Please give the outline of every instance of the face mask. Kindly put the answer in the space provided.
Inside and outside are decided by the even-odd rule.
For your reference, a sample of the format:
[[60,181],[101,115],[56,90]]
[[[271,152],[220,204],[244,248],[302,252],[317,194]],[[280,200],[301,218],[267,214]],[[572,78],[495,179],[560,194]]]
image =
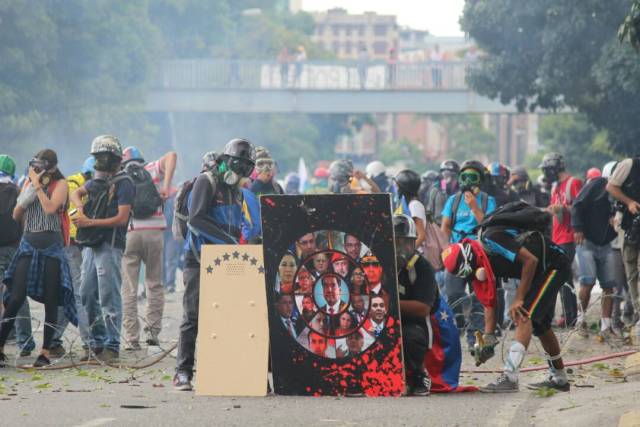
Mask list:
[[559,175],[558,171],[554,168],[543,168],[543,173],[547,182],[552,183],[558,181],[559,177]]
[[224,173],[223,178],[224,182],[228,185],[231,186],[237,185],[240,181],[240,176],[233,171],[229,170]]
[[115,172],[118,167],[120,162],[118,158],[108,153],[100,153],[94,155],[96,162],[94,168],[96,171],[107,172]]
[[528,190],[528,181],[522,180],[518,181],[514,181],[512,186],[513,190],[519,193],[522,193]]
[[415,252],[415,240],[412,239],[410,240],[406,238],[397,238],[395,243],[396,245],[396,262],[398,271],[404,269]]

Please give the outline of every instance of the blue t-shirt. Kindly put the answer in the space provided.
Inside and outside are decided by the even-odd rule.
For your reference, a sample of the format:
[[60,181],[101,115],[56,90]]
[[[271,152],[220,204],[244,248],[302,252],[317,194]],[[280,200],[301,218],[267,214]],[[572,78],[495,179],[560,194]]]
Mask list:
[[[455,219],[452,218],[454,201],[457,195],[455,194],[449,197],[442,212],[442,216],[451,219],[453,224],[451,236],[451,243],[456,243],[466,237],[475,239],[475,235],[471,234],[473,230],[478,224],[476,219],[467,203],[465,201],[463,196],[460,201]],[[496,203],[494,197],[488,195],[487,209],[485,213],[488,214],[494,211],[496,207]],[[482,191],[476,197],[478,206],[482,207]]]
[[[124,179],[117,182],[114,189],[114,195],[108,210],[111,212],[117,212],[119,206],[125,206],[127,205],[132,206],[135,195],[135,188],[133,183],[128,179]],[[124,250],[126,245],[126,235],[128,227],[128,224],[121,227],[117,227],[115,230],[115,236],[114,247]],[[85,189],[89,191],[94,181],[95,180],[89,180],[84,185]]]

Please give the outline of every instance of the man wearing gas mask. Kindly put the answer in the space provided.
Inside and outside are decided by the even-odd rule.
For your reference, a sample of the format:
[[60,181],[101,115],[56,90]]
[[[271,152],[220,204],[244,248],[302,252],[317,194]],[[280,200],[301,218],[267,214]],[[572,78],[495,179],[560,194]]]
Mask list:
[[185,287],[183,302],[183,319],[180,329],[176,372],[173,382],[175,390],[187,391],[193,389],[191,384],[195,359],[195,348],[198,324],[200,273],[200,249],[202,244],[238,244],[241,238],[243,194],[240,188],[242,179],[250,177],[255,165],[255,150],[253,145],[245,139],[233,139],[226,144],[223,151],[217,158],[213,170],[213,179],[203,173],[196,179],[188,200],[188,231],[185,241],[185,266],[183,274]]
[[[458,180],[459,191],[449,197],[443,211],[442,231],[449,239],[451,243],[457,243],[466,237],[475,238],[474,229],[484,218],[488,214],[495,210],[496,204],[495,199],[481,190],[484,179],[485,167],[477,160],[467,160],[462,165]],[[463,312],[463,304],[458,300],[465,298],[467,284],[464,280],[445,271],[444,282],[444,292],[446,293],[447,301],[456,315],[456,322],[460,330],[465,329],[465,320]],[[483,326],[484,310],[475,296],[471,296],[471,311],[467,333],[467,342],[472,355],[475,342],[475,331],[481,331]]]
[[[550,203],[546,210],[552,215],[552,236],[553,242],[559,245],[566,253],[570,261],[573,262],[576,250],[573,228],[571,224],[571,207],[582,187],[582,180],[573,177],[567,172],[563,156],[555,151],[544,155],[540,167],[547,182],[552,183]],[[558,326],[565,327],[573,326],[577,318],[577,299],[573,289],[573,280],[571,276],[568,281],[570,288],[564,287],[560,291],[564,316],[558,319]]]
[[440,227],[442,223],[442,212],[448,198],[453,195],[458,191],[458,177],[460,170],[460,165],[454,160],[446,160],[441,163],[439,171],[440,177],[428,192],[426,197],[425,208],[428,216],[432,217],[435,222]]
[[395,238],[396,258],[398,273],[398,284],[401,314],[404,357],[407,374],[411,373],[411,377],[406,379],[409,385],[409,394],[421,396],[425,396],[429,394],[431,386],[431,381],[428,373],[424,367],[425,356],[430,346],[431,338],[427,322],[433,309],[437,309],[439,300],[434,270],[427,260],[417,251],[415,246],[417,235],[415,224],[412,218],[405,214],[394,215],[393,221]]
[[256,196],[278,194],[284,194],[284,191],[280,185],[275,181],[276,169],[276,164],[269,152],[265,147],[256,147],[256,163],[255,170],[257,174],[255,179],[250,189]]
[[533,184],[525,167],[523,166],[515,166],[511,172],[511,176],[508,184],[517,195],[519,199],[533,206],[541,208],[546,208],[548,205],[547,197],[543,194],[538,186]]

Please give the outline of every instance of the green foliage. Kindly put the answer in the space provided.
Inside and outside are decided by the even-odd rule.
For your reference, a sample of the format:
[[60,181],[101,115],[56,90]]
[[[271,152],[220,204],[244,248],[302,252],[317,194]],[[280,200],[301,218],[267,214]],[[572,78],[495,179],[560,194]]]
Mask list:
[[582,177],[589,168],[594,167],[601,168],[614,157],[608,146],[606,132],[600,131],[588,121],[584,115],[560,114],[562,115],[540,115],[539,130],[539,141],[544,149],[535,155],[528,158],[526,162],[528,166],[537,169],[544,153],[552,151],[560,152],[564,156],[568,170],[576,176]]
[[385,164],[389,166],[393,166],[411,169],[415,171],[423,171],[425,164],[423,160],[423,155],[418,146],[407,139],[403,139],[399,141],[391,141],[382,145],[380,152],[380,158],[384,160]]
[[540,398],[546,398],[554,396],[557,392],[555,389],[550,388],[546,387],[539,388],[541,389],[536,390],[535,395]]
[[443,126],[448,136],[450,145],[448,151],[448,156],[457,160],[476,159],[481,160],[486,162],[495,159],[497,144],[495,135],[483,128],[480,115],[440,115],[438,116],[432,116],[433,120]]
[[536,2],[467,0],[461,22],[462,26],[486,53],[470,76],[469,81],[478,92],[506,103],[514,101],[521,110],[538,108],[553,109],[572,107],[585,114],[589,121],[597,127],[607,131],[609,145],[614,152],[623,155],[634,154],[640,134],[640,129],[636,124],[640,108],[640,65],[633,49],[626,44],[621,45],[616,38],[616,32],[629,10],[627,0],[585,0],[578,3],[572,0],[540,0]]

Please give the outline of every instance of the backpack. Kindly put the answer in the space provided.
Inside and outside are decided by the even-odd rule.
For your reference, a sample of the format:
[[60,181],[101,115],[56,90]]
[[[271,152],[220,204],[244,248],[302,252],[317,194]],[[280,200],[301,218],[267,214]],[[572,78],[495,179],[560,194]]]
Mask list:
[[513,228],[527,232],[532,231],[547,235],[552,219],[551,214],[539,208],[530,205],[523,201],[515,201],[503,205],[487,216],[483,220],[475,229],[480,231],[491,227],[498,227]]
[[0,227],[2,231],[0,234],[0,246],[7,246],[15,243],[20,240],[21,232],[19,224],[13,220],[13,210],[17,203],[18,189],[16,185],[12,183],[0,183]]
[[[118,182],[131,179],[128,174],[121,172],[108,179],[98,178],[93,179],[87,195],[87,200],[83,207],[83,212],[86,217],[93,219],[103,219],[110,218],[117,215],[117,208],[113,209],[110,205],[115,193],[115,187]],[[115,245],[116,228],[108,227],[87,227],[77,229],[76,241],[79,245],[90,247],[96,247],[100,245],[105,241],[111,240],[111,245]]]
[[[189,214],[188,205],[189,196],[198,177],[195,177],[180,184],[179,189],[176,195],[173,213],[174,217],[172,225],[172,232],[174,239],[181,241],[185,239],[187,235]],[[208,171],[204,173],[209,180],[213,188],[215,188],[217,184],[217,176]]]
[[150,174],[139,162],[130,162],[124,167],[124,172],[131,178],[136,190],[132,207],[133,217],[136,219],[143,219],[151,217],[162,206],[163,202]]

